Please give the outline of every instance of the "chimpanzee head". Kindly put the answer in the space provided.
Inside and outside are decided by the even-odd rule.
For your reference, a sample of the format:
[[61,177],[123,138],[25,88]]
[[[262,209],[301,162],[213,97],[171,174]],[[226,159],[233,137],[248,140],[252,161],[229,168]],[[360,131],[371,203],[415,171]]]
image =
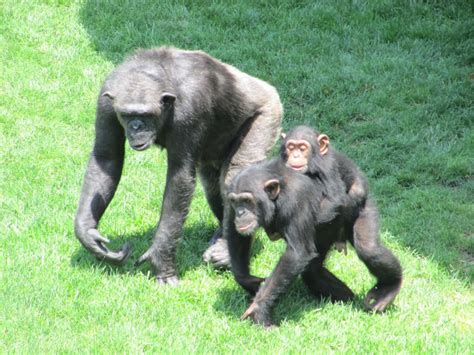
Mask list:
[[265,226],[269,225],[274,217],[275,211],[275,202],[279,195],[282,182],[278,176],[270,171],[261,168],[261,163],[247,168],[240,172],[234,179],[231,185],[227,196],[235,215],[234,223],[237,231],[243,235],[251,235],[261,226]]
[[129,72],[125,71],[118,74],[118,76],[113,82],[113,87],[102,93],[102,96],[107,98],[113,101],[113,107],[117,115],[118,120],[124,129],[125,133],[130,145],[134,150],[141,151],[146,149],[152,145],[155,141],[166,121],[168,113],[172,112],[173,106],[176,99],[175,95],[162,89],[158,80],[153,74],[144,72]]
[[318,171],[318,166],[322,161],[323,157],[329,152],[329,137],[324,134],[320,134],[311,128],[306,126],[297,126],[286,135],[282,135],[284,139],[280,152],[281,159],[285,162],[286,166],[298,172],[314,174]]

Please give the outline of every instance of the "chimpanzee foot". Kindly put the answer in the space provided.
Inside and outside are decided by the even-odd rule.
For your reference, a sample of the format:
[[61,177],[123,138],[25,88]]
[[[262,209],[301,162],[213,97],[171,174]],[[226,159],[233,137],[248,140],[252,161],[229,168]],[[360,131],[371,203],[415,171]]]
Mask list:
[[[214,244],[210,245],[206,251],[204,252],[203,257],[204,261],[212,264],[215,268],[226,269],[230,267],[230,257],[226,240],[222,238],[222,230],[220,227],[216,232],[211,240],[215,240]],[[219,233],[220,236],[216,237]]]
[[372,288],[368,293],[364,300],[364,304],[367,310],[372,311],[379,313],[384,312],[388,306],[392,303],[396,296],[399,292],[401,286],[401,282],[393,285],[377,285]]

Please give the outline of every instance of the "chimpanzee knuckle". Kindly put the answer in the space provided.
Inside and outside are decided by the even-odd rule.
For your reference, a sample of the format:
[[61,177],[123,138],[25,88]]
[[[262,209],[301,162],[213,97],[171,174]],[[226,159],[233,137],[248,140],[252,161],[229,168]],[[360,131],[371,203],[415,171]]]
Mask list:
[[146,261],[150,258],[150,249],[148,249],[145,253],[141,255],[135,263],[135,267],[137,267],[144,263]]
[[230,269],[231,261],[230,257],[227,255],[225,255],[218,259],[216,258],[213,264],[215,268],[222,269]]
[[214,267],[219,268],[228,267],[230,264],[230,256],[228,251],[227,242],[225,239],[221,238],[213,245],[207,249],[203,256],[205,262],[212,263]]
[[87,233],[91,238],[97,242],[109,243],[110,241],[110,240],[102,236],[97,229],[89,229],[87,232]]
[[220,259],[217,259],[213,264],[214,267],[219,269],[222,268],[228,268],[230,264],[230,258],[228,258],[227,256]]
[[241,319],[245,319],[249,317],[252,317],[253,319],[254,314],[258,311],[259,307],[259,306],[255,300],[254,300],[245,311],[242,316]]
[[120,252],[123,256],[123,259],[125,259],[129,257],[130,256],[133,249],[130,243],[125,243],[122,247],[120,251]]
[[101,236],[102,235],[99,235],[95,237],[95,241],[103,243],[110,243],[110,240],[106,238]]
[[241,322],[242,321],[250,317],[251,317],[252,314],[250,310],[248,308],[242,315],[240,318]]
[[127,250],[127,247],[123,247],[119,252],[115,252],[109,251],[108,252],[104,257],[104,259],[113,264],[120,265],[122,265],[127,260],[130,255],[131,251],[131,249]]
[[95,256],[100,259],[104,259],[108,260],[108,256],[113,254],[103,243],[103,241],[99,240],[92,232],[92,235],[89,231],[84,231],[82,230],[80,234],[77,234],[77,236],[83,246],[88,250]]

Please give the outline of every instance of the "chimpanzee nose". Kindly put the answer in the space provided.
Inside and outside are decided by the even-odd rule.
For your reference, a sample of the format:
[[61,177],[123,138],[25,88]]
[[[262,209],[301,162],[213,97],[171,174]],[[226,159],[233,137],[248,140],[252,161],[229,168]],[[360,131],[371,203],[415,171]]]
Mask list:
[[144,123],[142,121],[138,120],[133,120],[128,123],[129,129],[130,129],[134,131],[138,131],[144,128]]
[[245,212],[244,209],[239,208],[239,209],[236,210],[236,213],[237,217],[241,217]]

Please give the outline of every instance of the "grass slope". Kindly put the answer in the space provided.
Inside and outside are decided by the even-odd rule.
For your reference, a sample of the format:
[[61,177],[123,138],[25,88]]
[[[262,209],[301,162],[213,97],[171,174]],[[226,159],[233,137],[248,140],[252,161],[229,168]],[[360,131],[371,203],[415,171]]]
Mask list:
[[[419,352],[464,353],[473,352],[474,313],[473,158],[474,15],[469,1],[276,1],[272,2],[254,1],[71,1],[1,1],[0,19],[0,251],[0,352],[175,352],[210,353],[253,351],[266,353],[335,352]],[[351,304],[334,304],[312,299],[299,280],[274,310],[280,327],[269,332],[237,319],[250,301],[227,272],[217,272],[202,263],[200,257],[216,225],[200,187],[196,191],[178,255],[181,284],[178,288],[156,287],[147,267],[135,270],[132,261],[148,247],[159,213],[166,172],[166,153],[155,149],[139,154],[128,151],[121,185],[101,224],[101,231],[112,238],[115,248],[130,239],[135,247],[134,255],[123,269],[100,263],[83,250],[75,238],[72,225],[86,163],[92,142],[96,95],[106,74],[135,48],[166,45],[203,50],[277,86],[285,107],[285,129],[301,123],[313,125],[329,134],[336,146],[358,162],[370,180],[372,192],[381,209],[383,239],[398,254],[405,271],[404,286],[394,306],[384,315],[367,314],[361,310],[361,300],[374,281],[352,250],[347,257],[334,253],[328,266],[360,296]],[[253,270],[263,276],[271,271],[285,245],[268,242],[263,233],[258,235]]]

